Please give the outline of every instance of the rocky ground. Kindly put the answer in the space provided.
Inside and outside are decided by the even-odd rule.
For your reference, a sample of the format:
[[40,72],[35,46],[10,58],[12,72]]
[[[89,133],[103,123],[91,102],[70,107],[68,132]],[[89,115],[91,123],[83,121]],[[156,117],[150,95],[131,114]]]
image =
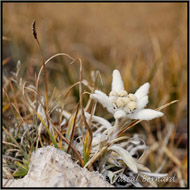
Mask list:
[[7,183],[7,179],[3,179],[3,184],[7,187],[113,187],[108,182],[104,181],[102,177],[99,173],[95,172],[91,172],[86,169],[82,168],[71,160],[70,155],[51,146],[41,148],[36,151],[32,155],[30,163],[29,172],[24,178],[16,180],[17,179],[10,179]]

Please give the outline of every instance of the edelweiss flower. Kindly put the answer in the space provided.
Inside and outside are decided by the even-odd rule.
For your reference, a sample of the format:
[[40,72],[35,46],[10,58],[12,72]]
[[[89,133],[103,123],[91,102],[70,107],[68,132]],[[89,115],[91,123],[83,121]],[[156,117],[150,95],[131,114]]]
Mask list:
[[149,90],[150,84],[146,83],[139,88],[134,94],[130,93],[128,94],[126,90],[124,88],[123,82],[119,71],[114,69],[113,73],[112,84],[112,90],[109,94],[109,96],[106,95],[106,94],[99,90],[95,90],[94,94],[91,94],[91,98],[98,101],[98,102],[102,104],[103,107],[106,107],[109,112],[113,114],[115,119],[124,118],[132,119],[149,120],[159,117],[163,116],[163,113],[161,112],[150,109],[144,109],[148,102],[148,97],[147,95]]

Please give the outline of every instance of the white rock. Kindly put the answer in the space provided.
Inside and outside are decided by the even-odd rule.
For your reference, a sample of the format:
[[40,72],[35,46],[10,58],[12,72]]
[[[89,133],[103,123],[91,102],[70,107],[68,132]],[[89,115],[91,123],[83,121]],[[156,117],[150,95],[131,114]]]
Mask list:
[[[29,170],[28,174],[23,178],[18,180],[14,179],[9,180],[5,187],[114,187],[108,183],[109,182],[104,181],[101,175],[97,172],[91,172],[86,169],[82,168],[71,160],[70,156],[63,151],[57,149],[51,146],[46,147],[38,149],[37,151],[33,153],[31,158]],[[5,178],[2,183],[5,184],[7,180]]]

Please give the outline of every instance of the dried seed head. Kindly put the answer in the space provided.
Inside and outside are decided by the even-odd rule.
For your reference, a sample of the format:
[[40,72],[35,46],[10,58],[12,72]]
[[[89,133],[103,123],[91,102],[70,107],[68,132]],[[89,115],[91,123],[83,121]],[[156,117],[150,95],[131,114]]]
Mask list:
[[32,30],[34,38],[37,39],[36,25],[36,21],[34,20],[32,24]]
[[135,95],[131,93],[128,95],[128,96],[131,101],[136,101],[137,99]]
[[137,107],[137,103],[133,101],[129,102],[127,106],[128,106],[128,108],[132,111],[136,109]]
[[122,90],[118,92],[118,96],[121,97],[126,97],[128,94],[126,90]]

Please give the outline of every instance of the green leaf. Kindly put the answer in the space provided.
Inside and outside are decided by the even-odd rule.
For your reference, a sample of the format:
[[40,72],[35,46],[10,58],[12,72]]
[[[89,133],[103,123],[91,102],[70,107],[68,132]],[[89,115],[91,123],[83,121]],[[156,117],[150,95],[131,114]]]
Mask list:
[[14,177],[25,177],[23,176],[27,175],[28,171],[20,169],[14,174]]

